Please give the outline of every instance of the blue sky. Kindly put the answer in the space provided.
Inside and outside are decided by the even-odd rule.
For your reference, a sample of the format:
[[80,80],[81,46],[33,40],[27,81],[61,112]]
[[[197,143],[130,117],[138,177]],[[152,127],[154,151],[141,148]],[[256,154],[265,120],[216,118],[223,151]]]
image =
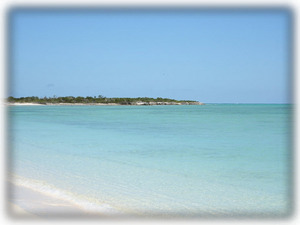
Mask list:
[[290,103],[289,81],[291,77],[289,56],[290,36],[290,12],[283,10],[238,11],[234,12],[201,10],[185,11],[118,11],[62,11],[16,10],[11,12],[11,78],[9,95],[16,97],[27,96],[96,96],[100,94],[109,97],[162,97],[180,99],[196,100],[208,103]]

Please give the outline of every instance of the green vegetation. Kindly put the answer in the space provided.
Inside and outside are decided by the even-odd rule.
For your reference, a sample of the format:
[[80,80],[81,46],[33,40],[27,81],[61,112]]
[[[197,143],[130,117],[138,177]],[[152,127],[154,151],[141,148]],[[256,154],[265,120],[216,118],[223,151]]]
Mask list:
[[89,96],[85,97],[78,96],[78,97],[71,96],[61,97],[55,97],[57,96],[40,98],[35,96],[15,98],[11,96],[7,98],[7,102],[12,103],[27,103],[50,104],[69,103],[94,104],[101,103],[105,104],[112,103],[118,104],[127,105],[135,104],[139,102],[148,103],[162,103],[160,102],[167,103],[196,103],[196,101],[184,100],[178,100],[158,97],[158,98],[139,97],[137,98],[107,98],[101,95],[97,96],[99,97],[94,96],[94,97]]

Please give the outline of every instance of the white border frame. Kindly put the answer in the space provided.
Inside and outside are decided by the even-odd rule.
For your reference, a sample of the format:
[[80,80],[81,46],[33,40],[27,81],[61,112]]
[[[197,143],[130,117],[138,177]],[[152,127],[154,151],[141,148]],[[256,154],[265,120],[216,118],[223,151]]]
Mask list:
[[[117,0],[89,0],[85,1],[81,0],[33,0],[29,1],[23,0],[0,0],[0,11],[1,15],[0,20],[1,27],[0,38],[1,47],[0,60],[0,98],[1,102],[0,107],[0,133],[1,131],[0,140],[1,151],[0,162],[1,167],[0,174],[0,220],[1,224],[34,223],[40,223],[51,224],[55,222],[59,223],[76,224],[84,222],[96,223],[131,224],[150,223],[161,224],[165,223],[176,224],[189,223],[230,224],[273,224],[300,224],[298,208],[299,198],[297,192],[299,185],[299,180],[297,176],[299,173],[299,166],[296,165],[299,161],[298,144],[297,140],[299,136],[298,133],[299,122],[297,116],[299,111],[298,102],[300,91],[296,89],[299,84],[299,80],[297,77],[297,72],[298,58],[296,57],[299,50],[297,42],[297,38],[300,32],[299,21],[297,14],[299,11],[300,3],[295,0],[288,0],[284,1],[274,0],[233,0],[229,1],[223,0],[212,0],[208,1],[196,0],[151,0],[139,1]],[[272,220],[264,219],[242,219],[240,220],[236,219],[196,220],[114,220],[81,220],[77,221],[71,220],[25,220],[13,220],[7,216],[6,209],[6,200],[5,196],[6,190],[5,177],[6,167],[5,160],[6,162],[5,148],[6,144],[5,135],[6,130],[5,109],[3,102],[7,90],[5,86],[6,82],[6,18],[7,10],[13,6],[59,6],[63,7],[72,6],[96,6],[102,6],[188,6],[209,6],[216,7],[222,6],[243,7],[247,6],[260,7],[268,7],[281,6],[290,7],[294,13],[294,72],[293,83],[295,111],[294,114],[294,157],[294,172],[295,180],[294,185],[295,199],[295,203],[293,216],[288,219],[276,219]]]

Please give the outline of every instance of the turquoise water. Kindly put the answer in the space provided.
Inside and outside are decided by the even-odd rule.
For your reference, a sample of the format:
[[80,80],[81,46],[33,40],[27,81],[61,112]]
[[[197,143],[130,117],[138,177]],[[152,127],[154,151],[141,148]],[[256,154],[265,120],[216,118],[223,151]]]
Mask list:
[[27,185],[41,186],[41,192],[48,186],[55,194],[59,190],[71,192],[73,200],[83,199],[96,205],[105,205],[129,214],[168,215],[225,215],[229,216],[244,215],[285,215],[289,213],[291,203],[290,190],[291,122],[291,105],[210,104],[202,106],[193,105],[187,106],[12,106],[8,108],[10,120],[9,132],[10,140],[11,174],[16,175]]

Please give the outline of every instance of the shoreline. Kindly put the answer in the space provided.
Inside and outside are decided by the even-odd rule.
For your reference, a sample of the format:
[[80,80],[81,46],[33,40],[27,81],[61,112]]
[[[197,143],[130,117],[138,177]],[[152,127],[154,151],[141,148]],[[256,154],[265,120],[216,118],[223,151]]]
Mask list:
[[29,218],[36,218],[48,216],[53,216],[70,215],[74,214],[83,216],[88,214],[82,210],[77,206],[68,202],[40,192],[21,185],[10,183],[11,188],[12,192],[10,199],[8,199],[9,215],[16,218],[24,217]]
[[8,209],[9,207],[9,212],[10,216],[16,217],[14,216],[23,217],[30,218],[34,219],[32,218],[37,218],[37,216],[25,210],[16,204],[11,202],[9,202]]
[[4,105],[7,106],[86,106],[84,105],[91,106],[145,106],[164,105],[205,105],[204,103],[198,102],[190,102],[183,103],[159,102],[138,102],[134,104],[127,104],[107,103],[48,103],[44,104],[36,103],[13,103],[5,102]]
[[71,217],[89,217],[94,216],[98,217],[123,215],[124,213],[104,203],[99,204],[88,199],[85,199],[63,190],[58,189],[41,181],[36,181],[14,175],[8,180],[9,188],[9,197],[7,200],[8,208],[8,212],[11,217],[20,218],[20,217],[39,218],[56,216]]

